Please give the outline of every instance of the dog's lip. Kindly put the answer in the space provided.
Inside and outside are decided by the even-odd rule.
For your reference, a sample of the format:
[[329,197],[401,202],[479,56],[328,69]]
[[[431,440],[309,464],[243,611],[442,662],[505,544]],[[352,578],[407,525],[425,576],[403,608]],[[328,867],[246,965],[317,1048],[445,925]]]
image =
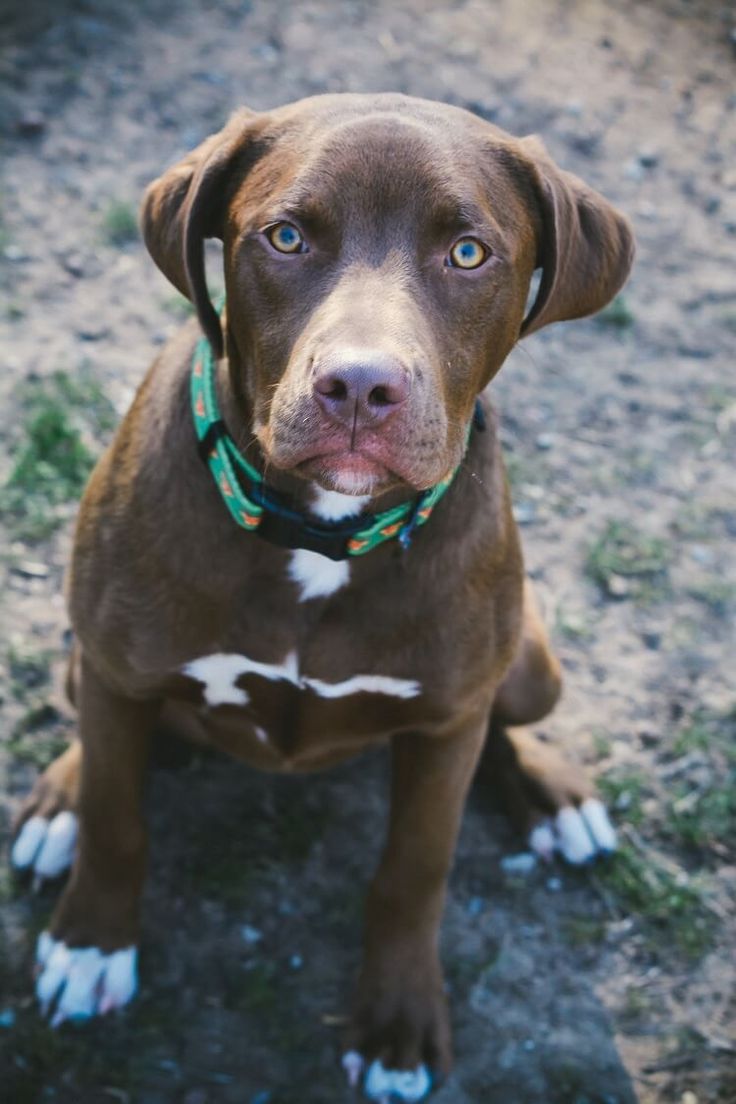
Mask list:
[[321,451],[300,459],[298,463],[298,468],[313,468],[328,469],[332,472],[377,477],[384,477],[394,474],[384,461],[363,451],[352,450],[345,448],[336,448],[326,451]]

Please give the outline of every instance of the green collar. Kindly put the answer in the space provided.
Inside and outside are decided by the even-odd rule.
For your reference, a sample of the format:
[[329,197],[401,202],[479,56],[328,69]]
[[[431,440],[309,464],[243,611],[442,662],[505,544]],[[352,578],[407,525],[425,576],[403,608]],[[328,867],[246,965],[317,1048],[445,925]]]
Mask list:
[[[262,475],[245,459],[227,432],[218,407],[215,386],[215,363],[209,342],[203,336],[196,346],[192,361],[191,384],[191,402],[200,455],[209,468],[224,502],[238,525],[281,547],[309,549],[336,560],[363,555],[380,544],[395,538],[403,549],[408,549],[416,529],[424,525],[454,479],[457,468],[435,486],[421,493],[413,500],[377,514],[364,514],[335,523],[327,523],[293,510],[284,497],[268,487]],[[474,422],[479,428],[483,428],[482,411],[477,403]]]

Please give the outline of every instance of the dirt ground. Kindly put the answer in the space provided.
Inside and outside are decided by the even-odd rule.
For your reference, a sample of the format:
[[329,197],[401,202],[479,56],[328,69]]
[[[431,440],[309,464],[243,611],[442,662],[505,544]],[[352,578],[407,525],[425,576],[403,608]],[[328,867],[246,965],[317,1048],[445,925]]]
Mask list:
[[[320,91],[397,90],[465,105],[515,133],[539,132],[557,161],[587,179],[631,215],[639,240],[639,261],[625,293],[597,319],[553,328],[517,347],[494,386],[529,570],[536,580],[566,673],[566,699],[541,731],[590,764],[613,808],[622,833],[622,853],[609,865],[579,873],[556,865],[520,875],[505,871],[501,859],[523,846],[476,792],[467,811],[442,935],[456,1038],[456,1071],[435,1097],[439,1104],[607,1104],[736,1101],[735,967],[736,829],[736,695],[733,684],[736,506],[733,464],[736,429],[736,66],[733,10],[721,2],[564,0],[254,1],[68,0],[11,4],[0,5],[2,169],[0,220],[1,439],[0,786],[4,836],[24,792],[70,731],[54,686],[66,625],[61,586],[76,498],[87,473],[156,350],[186,315],[186,306],[154,268],[135,233],[134,214],[143,186],[242,103],[263,108]],[[309,780],[275,779],[173,747],[151,783],[152,867],[146,892],[141,994],[129,1011],[108,1022],[51,1033],[35,1015],[29,982],[32,947],[57,890],[31,897],[0,871],[0,1097],[3,1101],[144,1104],[330,1104],[350,1099],[338,1067],[339,1026],[358,959],[362,894],[384,832],[387,765],[381,754]]]

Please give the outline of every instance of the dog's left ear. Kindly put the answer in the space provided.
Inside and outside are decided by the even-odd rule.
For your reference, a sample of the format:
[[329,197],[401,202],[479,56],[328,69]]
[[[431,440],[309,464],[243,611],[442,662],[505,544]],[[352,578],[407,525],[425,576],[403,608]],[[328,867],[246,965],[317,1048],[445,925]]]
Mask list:
[[537,265],[542,271],[536,298],[521,327],[520,336],[525,336],[553,322],[579,318],[596,312],[608,303],[625,283],[632,265],[634,254],[634,238],[630,222],[606,200],[577,177],[555,167],[538,138],[530,137],[520,141],[523,160],[530,174],[539,217]]
[[145,243],[155,263],[180,292],[194,304],[203,330],[210,342],[217,359],[223,355],[223,336],[219,317],[209,298],[205,277],[204,242],[206,238],[222,237],[224,217],[231,188],[238,183],[264,150],[258,139],[260,116],[244,108],[233,115],[223,130],[207,139],[183,159],[168,170],[147,188],[142,204],[141,223]]

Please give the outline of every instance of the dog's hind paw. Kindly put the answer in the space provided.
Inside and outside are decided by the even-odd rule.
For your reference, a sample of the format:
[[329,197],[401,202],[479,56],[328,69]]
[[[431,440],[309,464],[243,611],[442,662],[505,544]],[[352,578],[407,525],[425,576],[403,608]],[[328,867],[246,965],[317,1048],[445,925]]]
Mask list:
[[588,798],[577,808],[571,805],[561,809],[553,819],[544,820],[535,826],[528,837],[530,850],[549,860],[556,850],[570,865],[582,865],[602,856],[609,855],[617,849],[617,838],[615,829],[602,802],[596,798]]
[[43,1016],[50,1016],[51,1027],[56,1027],[67,1020],[84,1020],[96,1015],[103,1015],[128,1003],[135,994],[137,987],[137,949],[132,946],[107,954],[94,947],[70,948],[64,943],[56,940],[46,931],[39,936],[36,953],[37,971],[36,993]]
[[[363,1084],[363,1092],[368,1099],[376,1101],[380,1104],[415,1104],[425,1098],[432,1088],[432,1078],[425,1065],[421,1064],[414,1070],[396,1070],[386,1069],[380,1060],[374,1060],[367,1070]],[[356,1051],[349,1051],[343,1056],[342,1063],[348,1077],[349,1085],[354,1088],[358,1085],[365,1063],[361,1055]]]
[[37,815],[31,816],[22,826],[11,851],[11,863],[18,871],[31,871],[37,883],[56,878],[72,865],[78,831],[78,819],[70,810],[63,810],[50,819]]

